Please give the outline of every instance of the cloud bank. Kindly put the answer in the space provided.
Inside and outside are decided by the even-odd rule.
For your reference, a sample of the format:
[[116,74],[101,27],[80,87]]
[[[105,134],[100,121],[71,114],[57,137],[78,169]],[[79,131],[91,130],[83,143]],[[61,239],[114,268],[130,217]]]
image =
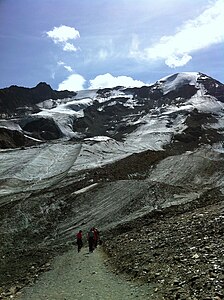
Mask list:
[[80,37],[79,31],[72,27],[62,25],[58,27],[54,27],[53,30],[46,32],[47,36],[52,39],[55,44],[57,44],[61,45],[64,51],[68,51],[73,52],[77,51],[79,49],[72,43],[67,41],[74,40],[75,40]]
[[91,80],[90,79],[90,84],[89,89],[106,88],[118,86],[131,87],[140,87],[146,84],[141,81],[137,80],[135,80],[128,76],[121,76],[115,77],[110,74],[111,73],[107,73],[105,74],[96,76],[95,79]]
[[140,50],[140,43],[137,36],[134,36],[130,52],[130,56],[138,59],[142,59],[147,61],[156,60],[164,60],[167,65],[172,68],[179,67],[187,64],[192,58],[192,52],[199,50],[224,41],[224,28],[223,24],[224,16],[224,1],[220,0],[216,1],[201,14],[196,18],[192,20],[189,20],[179,28],[177,30],[175,34],[171,36],[164,36],[160,38],[159,42],[149,47]]
[[[87,89],[111,88],[117,86],[132,87],[139,87],[147,85],[143,82],[138,80],[134,80],[133,78],[126,76],[119,76],[115,77],[108,73],[107,74],[99,75],[97,76],[93,79],[89,81],[88,87]],[[72,74],[66,79],[61,83],[59,85],[58,90],[65,90],[76,91],[85,89],[86,81],[83,76],[82,76],[78,74]]]

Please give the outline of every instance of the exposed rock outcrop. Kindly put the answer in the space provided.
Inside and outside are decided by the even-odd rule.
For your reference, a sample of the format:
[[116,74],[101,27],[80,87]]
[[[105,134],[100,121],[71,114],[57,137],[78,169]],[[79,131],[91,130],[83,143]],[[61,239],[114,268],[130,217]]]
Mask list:
[[62,135],[62,134],[59,128],[55,123],[53,119],[49,118],[43,118],[39,117],[39,118],[29,118],[24,126],[21,125],[22,129],[26,132],[29,132],[30,135],[31,133],[33,137],[43,140],[50,140],[59,139]]
[[74,96],[77,94],[75,92],[65,91],[56,91],[51,88],[47,83],[41,82],[36,87],[30,88],[20,87],[16,86],[12,86],[8,88],[0,89],[0,114],[8,114],[6,115],[18,114],[20,110],[32,112],[32,111],[36,111],[39,109],[34,105],[45,100],[50,99],[61,99]]
[[32,146],[37,144],[41,142],[39,141],[38,143],[38,141],[25,136],[24,135],[22,132],[16,130],[12,130],[4,128],[0,128],[0,148],[3,149],[13,148],[26,147]]

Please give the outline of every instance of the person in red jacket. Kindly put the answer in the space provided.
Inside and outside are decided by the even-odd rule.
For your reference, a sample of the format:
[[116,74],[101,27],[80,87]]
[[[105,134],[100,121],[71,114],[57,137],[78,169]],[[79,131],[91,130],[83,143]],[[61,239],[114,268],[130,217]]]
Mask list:
[[83,245],[82,238],[82,230],[79,230],[79,231],[76,236],[77,240],[78,251],[79,253]]

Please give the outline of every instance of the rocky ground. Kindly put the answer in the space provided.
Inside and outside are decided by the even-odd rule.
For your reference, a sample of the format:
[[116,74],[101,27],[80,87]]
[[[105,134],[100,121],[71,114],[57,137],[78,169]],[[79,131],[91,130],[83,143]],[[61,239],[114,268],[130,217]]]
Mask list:
[[162,213],[128,224],[126,228],[118,227],[115,235],[113,231],[106,234],[104,249],[109,254],[111,262],[119,272],[126,272],[133,278],[157,284],[156,290],[161,294],[161,299],[216,300],[224,299],[224,241],[223,237],[224,229],[224,202],[203,206],[193,210],[165,215]]
[[38,279],[41,274],[51,269],[51,260],[56,256],[61,254],[69,248],[63,247],[59,247],[56,249],[49,249],[45,248],[41,249],[37,247],[37,249],[27,249],[26,251],[22,251],[10,249],[9,252],[4,255],[0,258],[1,267],[0,278],[0,299],[11,299],[17,296],[23,288],[32,284]]
[[[113,223],[110,219],[114,220],[119,216],[120,220],[125,220],[125,216],[132,213],[142,205],[144,184],[148,186],[148,182],[144,182],[150,167],[166,157],[163,152],[145,152],[140,156],[135,154],[130,157],[112,165],[86,172],[85,176],[76,175],[83,180],[74,181],[73,176],[67,178],[63,185],[45,191],[35,192],[23,200],[18,199],[1,206],[0,217],[3,227],[7,233],[0,232],[0,246],[0,299],[13,299],[27,286],[36,282],[40,275],[51,268],[52,259],[74,248],[76,226],[88,226],[95,216],[95,222],[105,226],[105,231],[100,227],[103,244],[103,249],[108,256],[107,264],[109,263],[116,274],[127,274],[130,280],[134,280],[140,284],[144,282],[153,286],[153,292],[159,300],[179,299],[194,300],[217,300],[224,299],[224,241],[223,237],[224,227],[224,200],[219,188],[210,188],[192,201],[156,209],[138,218],[126,218],[131,221]],[[73,191],[79,190],[92,183],[99,183],[96,189],[76,196]],[[22,215],[28,216],[30,221],[30,227],[25,226],[16,232],[18,223],[23,220]],[[158,186],[156,199],[160,196],[160,190],[164,188],[163,200],[173,193],[165,193],[165,183]],[[172,187],[172,192],[183,194],[184,189],[177,185]],[[53,239],[54,235],[61,227],[66,229],[57,239]],[[93,208],[88,218],[85,206]],[[39,210],[43,207],[49,211],[46,216]],[[100,206],[102,199],[108,199],[104,206]],[[211,160],[214,166],[223,163]],[[66,234],[72,225],[72,235]],[[84,214],[79,216],[77,212],[84,210]],[[97,210],[100,216],[94,211],[97,204]],[[102,218],[104,210],[108,213]],[[213,170],[208,164],[208,171]],[[128,193],[128,200],[123,196]],[[22,206],[23,210],[17,215]],[[85,217],[87,224],[83,222]]]
[[[101,233],[103,241],[103,249],[108,255],[108,262],[116,274],[122,273],[128,275],[130,279],[139,282],[146,282],[152,284],[154,288],[153,292],[157,294],[158,299],[217,300],[224,299],[224,241],[223,237],[224,229],[224,203],[217,200],[214,192],[214,204],[206,203],[197,207],[170,208],[165,211],[158,211],[144,217]],[[45,249],[41,251],[22,253],[20,258],[16,252],[14,264],[7,265],[7,258],[1,258],[1,268],[4,273],[1,272],[1,282],[4,283],[0,291],[0,299],[10,299],[19,295],[22,288],[35,282],[40,274],[50,269],[52,258],[75,246],[71,245],[67,247],[60,247],[53,249]],[[4,259],[6,268],[4,271]]]

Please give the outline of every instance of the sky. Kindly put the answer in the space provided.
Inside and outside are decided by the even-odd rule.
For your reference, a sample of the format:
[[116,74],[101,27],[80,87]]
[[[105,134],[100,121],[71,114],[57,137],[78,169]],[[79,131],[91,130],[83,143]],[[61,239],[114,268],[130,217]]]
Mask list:
[[14,85],[28,87],[34,87],[40,82],[46,82],[55,90],[66,90],[76,91],[86,89],[93,89],[117,86],[141,86],[152,83],[166,76],[180,72],[201,72],[224,83],[224,0],[97,0],[0,0],[0,89]]

